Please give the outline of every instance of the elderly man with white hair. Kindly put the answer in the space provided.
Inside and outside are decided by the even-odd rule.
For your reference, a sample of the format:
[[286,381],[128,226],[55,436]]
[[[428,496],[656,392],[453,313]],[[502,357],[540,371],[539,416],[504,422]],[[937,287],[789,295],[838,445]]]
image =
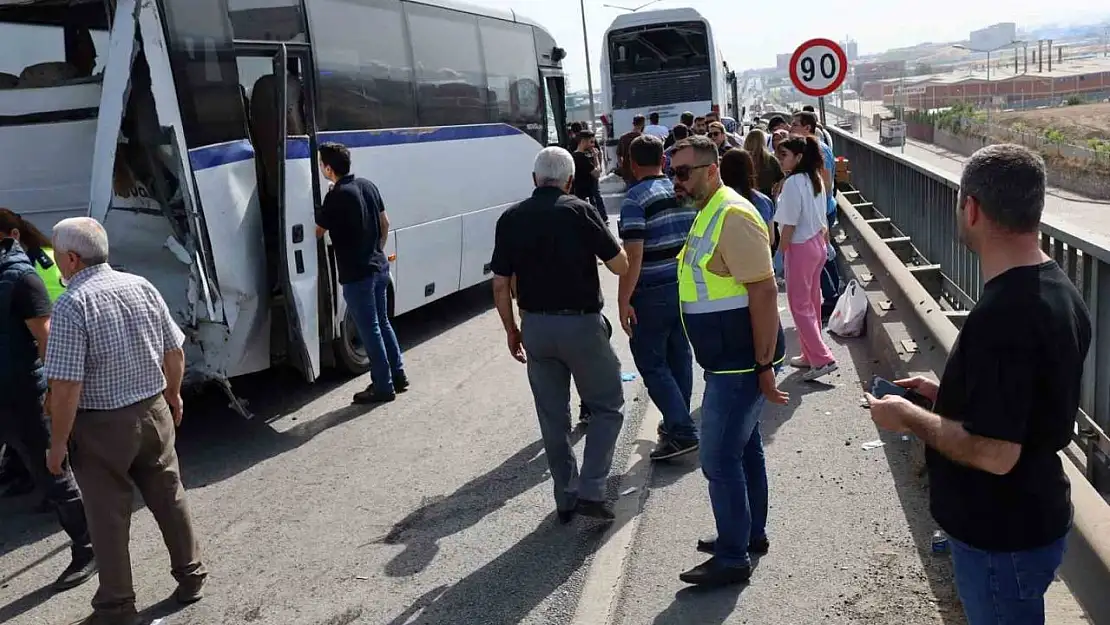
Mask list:
[[60,473],[72,438],[72,466],[84,498],[92,544],[100,570],[99,587],[92,600],[94,612],[84,623],[102,625],[137,623],[129,549],[129,534],[133,487],[137,487],[160,528],[169,551],[172,573],[178,584],[174,597],[182,604],[198,601],[207,573],[203,566],[181,480],[175,445],[175,428],[182,420],[181,384],[184,371],[183,335],[158,291],[145,278],[113,270],[108,264],[109,247],[106,230],[95,220],[81,217],[62,220],[53,228],[54,258],[69,288],[55,303],[45,365],[51,396],[52,433],[47,465],[54,474]]
[[[569,523],[576,514],[609,520],[614,517],[605,502],[605,485],[611,466],[614,448],[623,422],[623,393],[619,362],[609,342],[598,273],[597,258],[618,276],[628,270],[628,258],[593,206],[570,194],[574,175],[574,158],[564,148],[550,147],[541,151],[535,161],[533,177],[536,188],[532,196],[506,211],[498,220],[491,266],[494,275],[494,299],[507,335],[509,353],[521,363],[526,363],[550,470],[553,478],[558,516],[561,523]],[[592,415],[580,474],[571,441],[570,386],[572,375],[582,400]],[[512,303],[512,283],[514,276],[522,326],[517,326]]]

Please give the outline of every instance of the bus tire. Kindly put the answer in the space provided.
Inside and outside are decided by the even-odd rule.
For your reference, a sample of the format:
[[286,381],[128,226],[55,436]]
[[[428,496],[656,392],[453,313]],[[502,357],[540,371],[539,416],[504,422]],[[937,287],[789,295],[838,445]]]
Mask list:
[[349,308],[340,326],[339,336],[333,342],[333,350],[335,357],[335,362],[338,369],[347,374],[354,376],[362,375],[370,370],[370,362],[360,338],[353,318]]

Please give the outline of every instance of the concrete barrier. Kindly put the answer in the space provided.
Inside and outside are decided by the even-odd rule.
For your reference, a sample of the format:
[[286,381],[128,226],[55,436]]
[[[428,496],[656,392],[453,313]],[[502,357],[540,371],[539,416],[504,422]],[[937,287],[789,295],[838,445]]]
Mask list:
[[[866,336],[873,353],[897,375],[909,376],[923,374],[938,379],[958,335],[958,329],[944,314],[939,304],[870,225],[847,196],[838,193],[841,226],[845,235],[838,258],[844,275],[862,281],[870,303],[866,324]],[[1110,507],[1089,483],[1067,454],[1060,452],[1064,467],[1071,482],[1074,519],[1068,542],[1068,550],[1059,573],[1069,592],[1056,588],[1046,598],[1047,624],[1070,625],[1074,623],[1110,623],[1110,522]],[[923,444],[915,441],[914,464],[923,471]]]

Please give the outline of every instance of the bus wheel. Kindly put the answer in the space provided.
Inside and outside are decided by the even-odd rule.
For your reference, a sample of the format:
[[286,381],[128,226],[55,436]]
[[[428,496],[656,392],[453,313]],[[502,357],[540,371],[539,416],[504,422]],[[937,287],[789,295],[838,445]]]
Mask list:
[[334,342],[334,349],[336,364],[342,371],[352,375],[361,375],[369,371],[370,365],[369,358],[359,336],[356,325],[349,308],[340,326],[340,335]]

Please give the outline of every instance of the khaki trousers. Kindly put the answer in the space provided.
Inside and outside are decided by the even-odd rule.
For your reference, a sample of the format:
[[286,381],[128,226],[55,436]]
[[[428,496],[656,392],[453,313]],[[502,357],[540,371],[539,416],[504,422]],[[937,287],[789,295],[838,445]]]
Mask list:
[[93,548],[99,568],[99,587],[92,601],[94,610],[103,613],[128,613],[134,610],[135,599],[129,549],[129,534],[135,486],[158,524],[170,556],[172,574],[179,583],[203,580],[207,573],[200,559],[200,554],[180,477],[179,464],[175,448],[175,426],[168,405],[160,395],[119,409],[104,411],[79,411],[74,424],[70,453],[74,471],[83,496]]

